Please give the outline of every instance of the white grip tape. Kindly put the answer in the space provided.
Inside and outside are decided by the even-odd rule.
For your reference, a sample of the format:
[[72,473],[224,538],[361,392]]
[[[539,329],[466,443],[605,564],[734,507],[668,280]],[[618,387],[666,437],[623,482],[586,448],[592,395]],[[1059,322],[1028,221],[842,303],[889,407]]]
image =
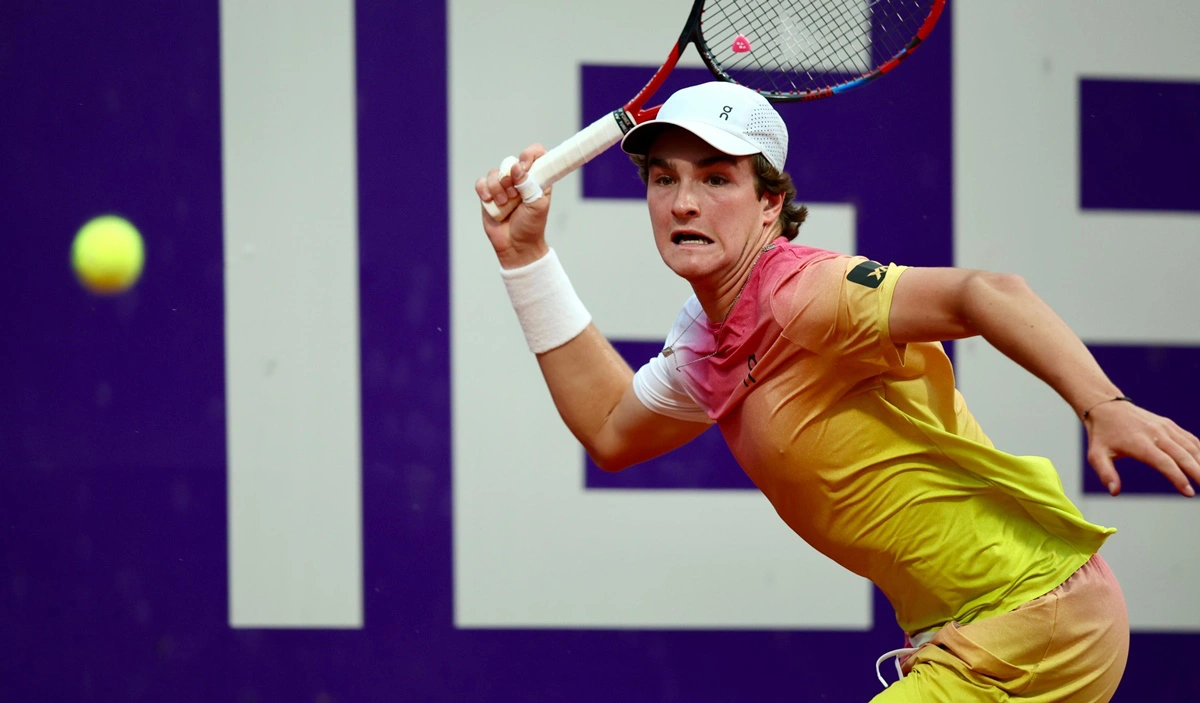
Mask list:
[[[538,193],[537,197],[527,198],[526,191],[517,186],[524,202],[531,202],[540,197],[542,188],[549,186],[605,151],[620,140],[624,133],[618,117],[613,112],[597,120],[573,136],[547,152],[532,164],[523,185],[531,193]],[[484,203],[485,210],[496,220],[504,221],[516,206],[516,202],[510,200],[502,208],[489,201]],[[506,170],[503,163],[500,170],[501,175],[511,172],[511,156],[504,161],[510,167]]]
[[549,253],[531,264],[513,269],[502,269],[501,274],[530,349],[535,353],[543,353],[563,345],[575,338],[591,323],[591,317],[576,293],[554,250],[550,249]]

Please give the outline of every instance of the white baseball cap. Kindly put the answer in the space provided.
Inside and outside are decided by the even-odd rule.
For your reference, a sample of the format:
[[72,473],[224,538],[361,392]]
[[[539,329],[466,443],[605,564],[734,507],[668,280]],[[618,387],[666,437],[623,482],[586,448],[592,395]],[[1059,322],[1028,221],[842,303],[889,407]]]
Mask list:
[[787,156],[788,136],[786,125],[771,104],[760,94],[746,87],[724,81],[714,81],[682,89],[673,94],[662,106],[655,119],[637,125],[624,136],[621,145],[624,151],[631,154],[646,155],[651,144],[664,125],[678,126],[691,132],[719,151],[733,155],[763,154],[771,165],[782,173]]

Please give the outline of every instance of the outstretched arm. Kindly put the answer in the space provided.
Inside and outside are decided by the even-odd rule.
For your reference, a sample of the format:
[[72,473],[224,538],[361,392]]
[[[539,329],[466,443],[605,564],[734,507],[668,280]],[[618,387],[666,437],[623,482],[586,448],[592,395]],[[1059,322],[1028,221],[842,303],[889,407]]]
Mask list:
[[[591,322],[555,259],[546,259],[551,250],[545,240],[545,227],[550,204],[550,188],[541,199],[518,205],[509,218],[500,223],[483,211],[483,226],[503,269],[528,338],[561,417],[600,468],[613,471],[657,456],[690,441],[708,427],[704,424],[673,419],[648,410],[633,392],[633,371]],[[507,175],[494,170],[476,183],[476,192],[483,201],[495,200],[498,205],[520,197],[512,184],[522,182],[530,164],[546,152],[539,144],[522,151],[518,162]]]
[[1052,309],[1033,292],[1019,276],[953,268],[910,268],[897,282],[888,324],[894,343],[948,340],[980,335],[1008,357],[1050,385],[1074,409],[1087,428],[1089,439],[1088,460],[1112,495],[1120,493],[1120,479],[1112,460],[1126,455],[1154,467],[1188,497],[1196,493],[1188,479],[1200,481],[1200,440],[1168,419],[1126,402],[1112,400],[1124,394],[1111,382],[1081,340]]

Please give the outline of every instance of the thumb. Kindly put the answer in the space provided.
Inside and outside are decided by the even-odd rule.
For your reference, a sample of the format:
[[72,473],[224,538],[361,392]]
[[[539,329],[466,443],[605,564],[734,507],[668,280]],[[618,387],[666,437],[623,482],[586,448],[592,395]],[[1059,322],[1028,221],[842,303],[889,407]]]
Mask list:
[[530,176],[529,166],[513,157],[507,157],[501,165],[501,173],[509,175],[513,186],[521,197],[522,201],[527,205],[535,202],[542,198],[545,193],[538,182]]

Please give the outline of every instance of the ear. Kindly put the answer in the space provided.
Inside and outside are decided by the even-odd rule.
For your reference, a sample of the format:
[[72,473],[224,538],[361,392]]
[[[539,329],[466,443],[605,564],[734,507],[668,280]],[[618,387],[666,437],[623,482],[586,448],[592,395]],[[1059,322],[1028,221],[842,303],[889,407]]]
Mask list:
[[763,210],[763,224],[768,225],[778,220],[781,214],[784,200],[783,194],[774,194],[764,191],[762,198],[760,200]]

